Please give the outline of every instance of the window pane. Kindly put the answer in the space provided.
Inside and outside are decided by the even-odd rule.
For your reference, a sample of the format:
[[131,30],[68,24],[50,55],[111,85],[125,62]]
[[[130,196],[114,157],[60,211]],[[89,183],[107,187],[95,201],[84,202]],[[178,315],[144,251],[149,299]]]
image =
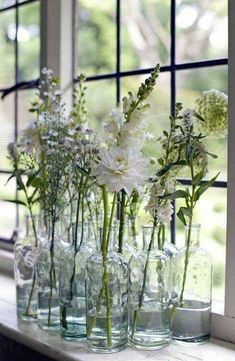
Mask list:
[[177,0],[177,16],[176,20],[177,32],[177,42],[176,46],[177,62],[198,61],[202,60],[227,57],[228,53],[228,33],[227,26],[228,0],[209,0],[211,1],[199,0],[195,1],[191,0]]
[[163,65],[169,63],[170,31],[169,33],[170,21],[170,0],[127,0],[122,2],[122,15],[121,40],[122,44],[121,61],[122,70],[128,70],[132,69],[153,67],[158,61]]
[[40,77],[39,76],[40,44],[40,24],[40,2],[35,2],[37,3],[28,4],[19,8],[19,21],[18,36],[19,58],[19,81],[24,80],[28,80]]
[[29,110],[32,100],[33,102],[36,98],[36,89],[31,89],[33,90],[25,90],[18,92],[18,127],[19,135],[22,130],[26,128],[29,123],[30,122],[34,119],[35,115],[34,113],[29,112]]
[[107,1],[97,0],[89,1],[91,0],[78,0],[78,27],[77,31],[78,39],[78,67],[77,72],[79,73],[83,72],[87,75],[102,73],[114,72],[116,61],[115,57],[116,51],[116,24],[115,19],[116,1],[112,0]]
[[15,81],[15,49],[14,45],[15,35],[15,10],[11,10],[0,13],[0,45],[1,43],[0,50],[0,88],[8,87],[13,85]]
[[[227,66],[220,66],[214,67],[200,69],[196,69],[187,71],[179,71],[177,74],[177,101],[183,102],[183,103],[186,108],[195,106],[194,102],[197,97],[204,91],[212,89],[217,89],[226,93],[228,92],[227,88],[228,74]],[[219,157],[217,159],[213,159],[209,156],[209,172],[208,177],[213,176],[220,171],[219,180],[227,180],[227,138],[209,138],[205,141],[208,147],[208,150],[217,155]]]
[[0,169],[3,170],[7,170],[11,168],[10,162],[7,158],[8,153],[7,151],[7,147],[8,143],[14,141],[14,95],[9,95],[2,101],[1,99],[0,108],[0,127],[1,131],[0,152]]
[[116,93],[115,80],[101,80],[93,82],[87,82],[87,104],[89,120],[89,124],[96,129],[102,130],[104,121],[107,119],[107,116],[111,109],[115,107],[116,103]]
[[[201,247],[207,250],[211,253],[213,261],[213,300],[224,301],[225,279],[225,264],[226,242],[226,206],[227,198],[226,189],[216,188],[210,188],[201,198],[195,210],[194,219],[194,223],[201,223],[200,243]],[[177,219],[177,246],[182,247],[184,246],[184,227],[181,222]],[[181,205],[180,201],[177,201],[177,208]]]
[[1,232],[0,237],[6,238],[8,239],[12,237],[13,231],[15,229],[16,221],[16,205],[13,203],[8,202],[4,202],[3,200],[10,199],[15,199],[15,181],[11,179],[7,185],[6,183],[9,177],[9,175],[4,175],[0,174],[0,215],[1,213],[0,222],[0,228]]
[[16,1],[14,0],[0,0],[0,9],[9,7],[10,6],[14,5]]
[[[170,110],[170,77],[169,73],[162,73],[157,80],[157,85],[149,99],[151,106],[150,110],[146,114],[146,131],[149,133],[150,137],[149,141],[146,142],[145,149],[146,154],[152,157],[156,157],[159,155],[160,147],[159,142],[156,142],[156,139],[160,137],[164,128],[168,127],[169,122],[168,122]],[[126,96],[129,91],[137,92],[139,86],[149,75],[145,75],[143,76],[138,76],[126,77],[122,79],[122,96]]]

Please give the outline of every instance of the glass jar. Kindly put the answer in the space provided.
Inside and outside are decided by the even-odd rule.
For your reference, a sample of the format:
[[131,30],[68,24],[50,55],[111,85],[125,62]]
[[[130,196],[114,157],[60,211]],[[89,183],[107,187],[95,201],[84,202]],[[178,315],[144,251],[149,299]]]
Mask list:
[[38,289],[38,323],[40,327],[46,330],[59,331],[60,329],[59,295],[59,260],[61,255],[60,248],[60,224],[58,220],[44,219],[39,235],[39,244],[37,252],[37,259],[36,266]]
[[16,287],[17,314],[18,318],[27,321],[31,321],[37,319],[37,298],[35,265],[36,257],[37,238],[36,229],[36,217],[26,216],[26,233],[24,237],[15,243],[14,248],[14,272]]
[[165,346],[169,343],[171,334],[170,329],[170,309],[171,287],[171,275],[170,258],[163,252],[158,249],[156,239],[157,233],[157,229],[154,230],[150,225],[149,227],[143,227],[143,239],[144,249],[132,257],[129,263],[130,276],[129,295],[129,339],[132,345],[140,349],[153,350],[161,348]]
[[[85,267],[87,259],[96,251],[95,243],[96,243],[93,237],[93,233],[92,224],[89,222],[78,227],[72,226],[73,234],[73,243],[65,251],[63,257],[64,261],[61,265],[60,270],[60,309],[61,331],[61,336],[68,340],[82,339],[86,338],[86,313],[85,290]],[[77,239],[75,236],[76,233]]]
[[113,246],[113,238],[114,234],[113,230],[109,229],[107,239],[108,239],[106,248],[103,245],[103,236],[101,231],[101,251],[94,254],[88,259],[86,267],[86,296],[87,318],[87,342],[90,350],[101,353],[110,353],[120,351],[126,346],[128,339],[128,265],[123,256],[116,252]]
[[185,343],[204,343],[210,338],[211,328],[211,301],[212,279],[212,263],[210,254],[199,247],[199,239],[200,225],[187,226],[185,231],[186,239],[186,246],[173,257],[174,273],[174,286],[175,292],[178,296],[172,315],[172,337],[176,340]]

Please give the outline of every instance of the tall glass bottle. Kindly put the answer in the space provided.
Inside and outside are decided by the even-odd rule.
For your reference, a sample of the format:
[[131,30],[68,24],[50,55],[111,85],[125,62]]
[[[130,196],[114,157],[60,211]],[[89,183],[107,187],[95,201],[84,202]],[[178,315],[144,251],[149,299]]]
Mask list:
[[143,227],[143,239],[144,249],[132,257],[129,263],[130,276],[129,297],[129,340],[134,346],[141,349],[152,350],[158,349],[167,345],[170,340],[170,307],[171,285],[170,258],[163,252],[158,249],[156,239],[157,233],[157,229],[153,230],[153,227]]
[[186,239],[186,247],[179,251],[173,259],[174,271],[174,286],[175,292],[178,296],[172,315],[172,337],[176,340],[186,343],[204,343],[210,338],[211,326],[211,300],[212,278],[212,263],[210,254],[199,246],[199,239],[200,225],[187,226],[185,231]]
[[60,270],[60,308],[61,330],[61,336],[68,340],[84,339],[86,336],[86,314],[85,291],[85,267],[87,259],[96,251],[96,244],[93,231],[93,225],[89,222],[88,222],[78,227],[73,226],[71,230],[73,230],[73,242],[70,246],[64,253],[64,261],[61,265]]
[[60,329],[59,295],[59,272],[60,246],[60,224],[59,220],[47,219],[43,218],[40,227],[39,240],[39,244],[37,252],[37,261],[36,266],[38,289],[38,323],[40,327],[46,330],[59,331]]
[[[128,338],[128,265],[126,261],[113,247],[113,229],[109,229],[109,244],[107,249],[94,254],[88,259],[86,267],[86,296],[87,318],[87,341],[89,349],[96,352],[105,353],[110,353],[120,351],[126,346]],[[102,240],[102,231],[100,238]]]
[[37,303],[36,280],[35,266],[36,256],[37,241],[36,226],[36,217],[26,216],[26,232],[25,236],[15,243],[14,248],[14,271],[16,287],[17,310],[17,314],[18,318],[27,321],[31,321],[37,319]]

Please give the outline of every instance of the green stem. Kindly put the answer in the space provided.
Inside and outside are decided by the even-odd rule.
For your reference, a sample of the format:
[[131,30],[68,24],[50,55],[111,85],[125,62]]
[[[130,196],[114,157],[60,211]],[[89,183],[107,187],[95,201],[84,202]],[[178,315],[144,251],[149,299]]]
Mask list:
[[144,269],[144,273],[143,282],[141,289],[139,301],[138,309],[134,311],[134,319],[132,329],[131,339],[133,340],[136,328],[138,313],[141,308],[143,305],[145,288],[146,284],[147,277],[147,273],[149,261],[150,254],[154,240],[155,234],[155,230],[157,226],[157,222],[158,222],[157,218],[155,216],[154,220],[152,232],[150,242],[148,248],[146,261]]
[[123,250],[123,239],[124,235],[125,217],[125,208],[126,198],[126,194],[124,190],[122,190],[122,198],[121,202],[120,217],[119,234],[119,243],[118,252],[122,254]]
[[[195,190],[195,186],[196,185],[192,184],[192,192],[190,200],[190,212],[189,225],[187,237],[186,249],[184,267],[184,271],[183,276],[182,287],[179,299],[179,303],[182,308],[183,306],[183,301],[185,286],[186,282],[187,272],[189,260],[189,251],[191,240],[192,223],[193,217],[193,210],[195,206],[194,199]],[[191,178],[193,181],[194,177],[193,160],[191,158],[190,166],[191,174]]]
[[52,223],[52,236],[50,250],[50,254],[51,264],[49,273],[50,279],[50,291],[48,303],[48,327],[50,327],[51,323],[51,305],[53,290],[53,284],[56,288],[56,280],[54,264],[54,243],[55,225],[55,221],[53,218]]

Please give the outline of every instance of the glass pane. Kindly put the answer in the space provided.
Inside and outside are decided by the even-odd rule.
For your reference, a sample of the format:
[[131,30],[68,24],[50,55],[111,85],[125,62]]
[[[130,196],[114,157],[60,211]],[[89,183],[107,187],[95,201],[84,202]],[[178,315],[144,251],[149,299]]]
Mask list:
[[78,74],[83,72],[87,75],[92,75],[100,73],[115,72],[116,56],[116,24],[115,19],[116,1],[112,0],[107,1],[97,0],[89,1],[91,0],[78,0],[78,28],[76,32],[78,36],[78,66],[77,70]]
[[26,5],[19,8],[19,26],[18,30],[19,64],[19,81],[26,80],[34,79],[39,77],[40,43],[40,2],[30,4]]
[[18,127],[19,135],[22,130],[26,128],[29,123],[30,122],[34,119],[35,115],[35,114],[28,111],[29,107],[30,109],[31,102],[35,100],[36,98],[36,89],[31,89],[33,90],[25,90],[18,92]]
[[14,180],[10,180],[6,185],[6,183],[10,175],[6,175],[0,174],[0,215],[1,213],[0,222],[0,231],[1,229],[0,237],[7,238],[11,238],[16,225],[16,206],[14,203],[6,202],[3,200],[10,199],[15,199],[15,191],[16,187],[15,182]]
[[[226,189],[216,188],[210,188],[201,198],[195,210],[195,214],[194,223],[201,223],[201,228],[200,241],[201,247],[207,250],[211,253],[213,261],[213,300],[224,301],[225,279],[226,232],[226,211],[227,193]],[[184,227],[181,222],[177,219],[177,246],[182,247],[184,246]],[[177,201],[177,207],[184,204],[179,201]]]
[[122,2],[122,16],[121,39],[122,48],[121,55],[121,66],[122,70],[128,70],[132,69],[153,67],[158,61],[163,65],[169,63],[170,34],[169,30],[170,26],[170,0],[127,0]]
[[15,10],[11,10],[0,13],[0,45],[1,43],[0,50],[0,88],[9,87],[15,83],[15,49],[14,45],[15,35]]
[[[227,66],[221,66],[217,67],[213,67],[200,69],[194,69],[187,71],[179,71],[177,74],[177,101],[183,102],[185,108],[192,107],[194,106],[195,99],[204,91],[212,89],[217,89],[223,92],[228,93],[227,85],[228,79],[228,73]],[[209,156],[209,172],[208,177],[213,176],[220,171],[219,180],[227,180],[227,138],[211,138],[206,141],[208,148],[208,150],[217,155],[219,157],[217,159],[213,159]]]
[[[156,142],[156,140],[162,133],[163,129],[168,128],[168,122],[170,110],[170,77],[169,73],[161,73],[158,79],[156,87],[149,99],[151,106],[150,110],[146,114],[146,130],[151,138],[146,143],[145,148],[145,152],[148,156],[153,157],[158,157],[160,149],[159,142]],[[126,95],[130,91],[137,92],[139,86],[148,76],[147,74],[143,76],[138,76],[126,77],[122,79],[122,97]]]
[[108,113],[115,107],[116,101],[116,87],[115,80],[99,80],[101,81],[89,82],[87,84],[87,106],[89,119],[91,126],[98,130],[102,130],[104,122],[107,118]]
[[1,131],[0,152],[0,170],[7,170],[11,168],[10,162],[7,158],[8,153],[7,151],[7,147],[8,143],[14,141],[14,95],[10,94],[12,95],[7,96],[3,101],[1,99],[0,104],[0,127]]
[[208,1],[202,0],[177,0],[177,15],[176,19],[177,33],[176,55],[177,62],[198,61],[202,60],[227,57],[228,55],[228,28],[227,24],[228,20],[228,0],[212,0]]
[[14,5],[16,1],[14,0],[0,0],[0,9],[9,7],[10,6]]

